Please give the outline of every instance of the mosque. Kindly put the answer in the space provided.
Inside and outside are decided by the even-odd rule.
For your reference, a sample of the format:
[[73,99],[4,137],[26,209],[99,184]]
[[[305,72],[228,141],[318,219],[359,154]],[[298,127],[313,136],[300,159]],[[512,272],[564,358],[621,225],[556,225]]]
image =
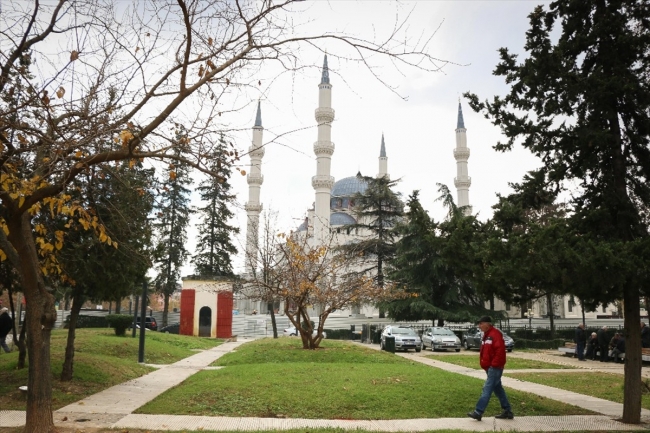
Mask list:
[[[316,172],[311,181],[315,194],[314,207],[308,210],[305,220],[298,228],[298,232],[308,234],[313,242],[322,244],[330,239],[330,233],[336,233],[335,240],[338,244],[349,242],[364,235],[363,233],[341,230],[346,226],[357,222],[354,210],[354,198],[357,193],[363,193],[367,186],[363,179],[356,175],[345,177],[337,181],[331,176],[332,162],[335,146],[331,139],[332,123],[336,114],[332,106],[332,85],[330,81],[327,55],[325,55],[318,89],[319,95],[315,116],[317,124],[317,138],[313,146],[313,150],[316,157]],[[245,208],[247,214],[246,257],[257,257],[258,239],[260,214],[263,207],[260,198],[261,187],[264,179],[261,171],[264,154],[261,106],[258,102],[253,132],[252,144],[249,149],[250,166],[247,178],[249,193]],[[461,105],[459,100],[456,129],[456,147],[452,150],[457,166],[457,175],[454,179],[457,195],[457,204],[468,215],[472,213],[469,197],[471,179],[468,174],[468,160],[470,156],[470,150],[467,146],[466,130]],[[565,296],[553,301],[555,314],[565,317],[577,317],[580,309]],[[382,133],[379,152],[377,177],[388,176],[388,159],[385,141]],[[247,314],[254,310],[264,313],[269,309],[263,302],[241,299],[235,305]],[[378,311],[371,304],[357,309],[337,312],[343,316],[377,317]],[[509,305],[495,298],[493,306],[495,310],[505,310],[510,317],[524,317],[521,306]],[[546,305],[546,300],[534,301],[526,313],[536,317],[542,317],[549,310]],[[616,307],[612,305],[602,308],[601,315],[613,315]],[[251,273],[251,263],[247,259],[246,272]],[[282,311],[281,304],[274,307]],[[587,313],[587,317],[596,314]]]

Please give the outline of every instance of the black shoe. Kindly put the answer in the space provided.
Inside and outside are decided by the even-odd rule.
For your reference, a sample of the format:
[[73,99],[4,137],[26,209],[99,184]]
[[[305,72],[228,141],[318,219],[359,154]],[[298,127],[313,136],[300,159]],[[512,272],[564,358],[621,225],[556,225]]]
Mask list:
[[469,412],[468,411],[467,416],[474,419],[478,421],[481,421],[482,417],[482,414],[480,414],[474,410],[475,411]]
[[500,414],[495,416],[496,419],[514,419],[514,415],[511,411],[505,410]]

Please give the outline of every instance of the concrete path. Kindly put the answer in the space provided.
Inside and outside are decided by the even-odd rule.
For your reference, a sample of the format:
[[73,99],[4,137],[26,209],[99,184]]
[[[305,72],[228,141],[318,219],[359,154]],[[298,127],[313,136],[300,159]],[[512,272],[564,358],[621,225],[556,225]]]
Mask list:
[[[548,417],[517,417],[513,420],[498,420],[492,417],[486,417],[480,422],[467,418],[418,419],[398,420],[358,420],[281,419],[269,418],[223,417],[132,414],[135,410],[202,369],[215,369],[209,365],[224,354],[235,349],[246,341],[225,343],[213,349],[207,350],[134,380],[115,386],[58,410],[54,414],[55,424],[60,427],[78,428],[103,428],[198,431],[202,430],[233,431],[281,430],[309,428],[337,428],[353,430],[396,432],[454,429],[469,431],[563,431],[576,430],[599,431],[648,431],[649,425],[625,425],[614,420],[622,415],[621,404],[519,380],[513,377],[503,377],[506,387],[536,394],[593,411],[602,415]],[[433,359],[425,358],[431,352],[400,354],[398,355],[421,363],[455,373],[483,379],[484,372],[444,362],[444,355]],[[0,427],[19,427],[25,424],[25,411],[0,411]],[[588,366],[583,362],[574,366],[581,370],[595,369],[599,371],[622,372],[620,365]],[[507,356],[532,356],[536,359],[559,363],[572,363],[570,359],[555,359],[546,354],[522,354]],[[650,424],[650,411],[642,410],[643,421]],[[542,370],[548,373],[574,371],[565,369]],[[379,348],[364,343],[364,347]],[[519,372],[529,372],[532,370],[515,370]]]

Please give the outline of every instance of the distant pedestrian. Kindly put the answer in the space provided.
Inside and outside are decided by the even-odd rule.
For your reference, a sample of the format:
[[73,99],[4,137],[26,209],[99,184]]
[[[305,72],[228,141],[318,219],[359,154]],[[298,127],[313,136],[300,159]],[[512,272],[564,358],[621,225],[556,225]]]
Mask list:
[[587,348],[585,357],[586,359],[595,360],[596,358],[596,354],[599,348],[597,334],[596,332],[592,332],[590,338],[587,342]]
[[623,360],[619,358],[621,354],[625,354],[625,339],[624,335],[620,334],[616,342],[616,346],[612,349],[612,357],[614,362],[616,363],[621,362],[622,364]]
[[575,338],[574,338],[576,345],[576,350],[577,356],[580,361],[585,361],[584,355],[587,337],[586,339],[586,333],[584,329],[584,324],[580,323],[576,328],[575,333]]
[[8,312],[8,310],[5,306],[0,309],[0,346],[7,354],[11,351],[6,342],[6,338],[9,333],[13,327],[13,321]]
[[646,322],[642,322],[640,323],[641,327],[641,336],[642,348],[650,348],[650,328],[644,323]]
[[488,316],[484,316],[478,322],[478,326],[483,333],[482,341],[480,351],[480,366],[487,372],[487,378],[484,384],[481,395],[476,405],[475,410],[467,414],[470,418],[480,421],[488,405],[490,399],[493,392],[497,397],[503,410],[501,414],[494,416],[498,419],[514,419],[514,415],[502,384],[501,379],[506,361],[506,352],[505,343],[501,332],[492,326],[492,319]]
[[600,353],[600,362],[607,362],[608,359],[609,343],[607,339],[607,326],[603,326],[597,333],[597,336]]

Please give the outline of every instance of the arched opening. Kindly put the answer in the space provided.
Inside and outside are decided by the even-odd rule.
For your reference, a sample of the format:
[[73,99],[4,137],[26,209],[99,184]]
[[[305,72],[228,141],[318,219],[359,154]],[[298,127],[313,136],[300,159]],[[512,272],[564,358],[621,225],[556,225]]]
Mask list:
[[211,321],[212,315],[211,308],[207,307],[202,307],[199,312],[199,337],[211,337],[211,330],[212,326]]

